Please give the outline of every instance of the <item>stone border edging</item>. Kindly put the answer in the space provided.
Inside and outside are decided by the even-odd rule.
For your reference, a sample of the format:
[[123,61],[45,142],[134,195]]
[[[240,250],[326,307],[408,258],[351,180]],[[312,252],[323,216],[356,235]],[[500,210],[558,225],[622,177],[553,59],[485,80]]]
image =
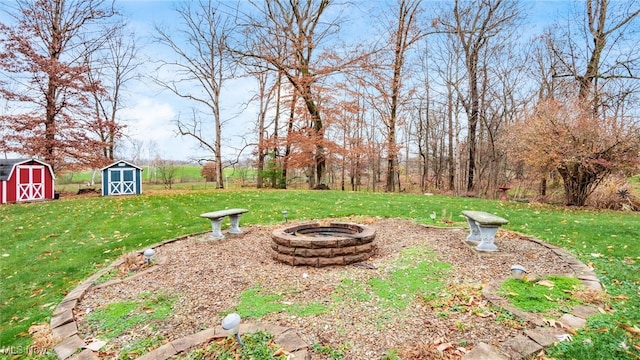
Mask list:
[[[465,360],[493,359],[497,360],[508,359],[526,359],[559,341],[558,336],[567,336],[565,329],[578,329],[586,325],[586,319],[600,311],[595,307],[588,305],[576,305],[571,312],[563,315],[559,321],[562,327],[547,326],[545,319],[530,313],[524,312],[514,307],[504,298],[497,295],[497,291],[500,285],[505,280],[492,282],[483,288],[483,295],[490,303],[506,310],[523,319],[536,325],[535,329],[524,330],[522,334],[516,336],[502,343],[500,348],[484,343],[479,344],[461,358]],[[563,262],[567,263],[575,275],[585,287],[596,290],[603,290],[602,286],[594,271],[565,250],[532,237],[525,237],[526,239],[549,249],[557,255]]]
[[[118,279],[97,285],[93,285],[99,278],[124,262],[123,258],[118,258],[108,266],[98,271],[88,278],[66,295],[53,312],[50,324],[54,338],[63,340],[53,348],[59,360],[69,359],[76,360],[92,360],[100,358],[91,350],[87,348],[88,344],[79,336],[74,314],[76,306],[89,289],[93,287],[103,287],[129,280],[158,269],[158,267],[154,266],[125,279]],[[201,345],[211,340],[228,337],[230,333],[218,326],[175,340],[156,349],[140,357],[140,359],[153,360],[163,360],[179,353]],[[255,324],[249,323],[240,325],[240,334],[263,330],[274,334],[276,342],[292,355],[291,360],[298,360],[311,358],[308,352],[308,344],[302,340],[295,329],[271,325]],[[144,248],[156,248],[164,245],[196,236],[207,234],[211,231],[205,231],[177,237],[160,242]]]

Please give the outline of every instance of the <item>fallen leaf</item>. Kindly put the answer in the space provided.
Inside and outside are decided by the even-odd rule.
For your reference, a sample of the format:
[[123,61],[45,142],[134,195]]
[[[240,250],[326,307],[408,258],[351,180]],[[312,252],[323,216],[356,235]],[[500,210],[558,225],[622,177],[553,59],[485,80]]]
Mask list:
[[476,315],[482,318],[485,318],[493,316],[493,314],[492,313],[484,312],[482,313],[477,313]]
[[443,352],[448,349],[453,347],[451,343],[443,343],[438,346],[437,349],[439,352]]
[[577,334],[576,330],[570,327],[565,327],[565,330],[569,333],[574,335],[578,335]]
[[557,301],[552,298],[546,295],[543,295],[548,301],[552,302],[556,302]]
[[547,280],[541,280],[537,282],[537,284],[548,287],[553,287],[555,285],[553,281]]
[[617,324],[628,332],[632,334],[636,335],[640,334],[640,328],[619,322],[617,322]]
[[550,327],[559,327],[559,328],[563,327],[563,324],[560,322],[556,320],[552,319],[545,319],[544,321],[549,324]]
[[288,356],[290,353],[284,349],[283,348],[279,348],[276,352],[273,353],[273,357],[282,356]]

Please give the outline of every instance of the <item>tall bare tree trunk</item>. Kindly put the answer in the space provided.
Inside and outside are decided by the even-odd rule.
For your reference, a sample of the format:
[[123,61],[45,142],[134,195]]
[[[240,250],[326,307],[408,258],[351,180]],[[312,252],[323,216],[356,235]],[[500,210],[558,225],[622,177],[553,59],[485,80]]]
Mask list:
[[421,0],[400,0],[398,9],[397,26],[394,36],[393,43],[394,48],[393,71],[391,86],[391,94],[390,112],[387,127],[387,147],[386,192],[393,192],[399,189],[399,167],[397,138],[396,131],[402,84],[402,75],[406,53],[411,46],[423,37],[423,34],[418,31],[416,34],[412,34],[416,26],[416,18],[418,13]]

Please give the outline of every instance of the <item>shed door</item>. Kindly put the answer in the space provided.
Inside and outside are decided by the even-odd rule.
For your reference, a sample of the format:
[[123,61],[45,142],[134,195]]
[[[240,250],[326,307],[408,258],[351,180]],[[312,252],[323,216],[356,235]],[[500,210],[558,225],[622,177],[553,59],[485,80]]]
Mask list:
[[16,181],[17,187],[17,201],[24,201],[43,200],[45,197],[45,166],[38,166],[30,165],[28,166],[18,165],[16,169],[17,177]]
[[108,181],[109,185],[109,195],[122,195],[135,194],[135,169],[119,169],[108,169],[109,179]]

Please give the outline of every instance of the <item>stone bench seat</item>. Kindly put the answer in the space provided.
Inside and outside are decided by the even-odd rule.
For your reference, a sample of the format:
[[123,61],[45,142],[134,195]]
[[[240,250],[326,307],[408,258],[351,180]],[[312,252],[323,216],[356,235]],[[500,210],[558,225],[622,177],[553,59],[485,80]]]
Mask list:
[[223,239],[224,237],[221,231],[221,224],[224,218],[228,216],[230,220],[231,224],[230,229],[227,231],[231,234],[238,234],[242,233],[242,232],[239,226],[239,222],[240,216],[249,211],[246,209],[228,209],[217,211],[204,213],[199,216],[210,220],[212,225],[212,233],[210,237],[214,239]]
[[510,222],[503,218],[487,212],[466,210],[461,213],[466,218],[470,228],[470,233],[466,239],[467,242],[477,244],[476,250],[486,252],[491,252],[498,251],[497,247],[494,243],[495,239],[495,235],[500,226],[508,224]]

